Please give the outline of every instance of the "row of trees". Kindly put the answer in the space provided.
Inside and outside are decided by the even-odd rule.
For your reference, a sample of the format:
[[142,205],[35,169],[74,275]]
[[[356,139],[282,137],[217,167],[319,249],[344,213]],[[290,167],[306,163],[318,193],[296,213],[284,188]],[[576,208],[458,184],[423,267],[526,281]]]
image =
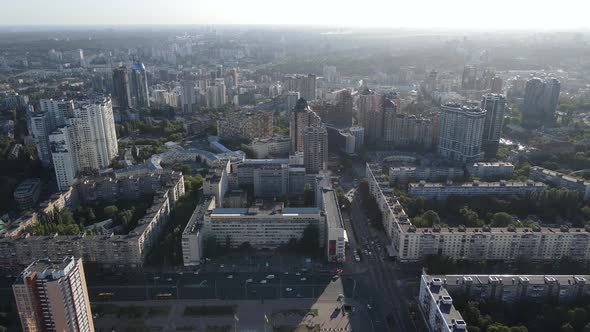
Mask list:
[[382,213],[376,200],[371,194],[369,190],[368,181],[364,180],[359,183],[358,190],[363,208],[367,217],[372,225],[378,229],[383,230],[382,217],[383,219]]
[[[69,208],[57,209],[47,214],[42,213],[39,217],[39,221],[32,225],[32,233],[35,235],[47,235],[57,233],[61,235],[73,235],[82,233],[86,227],[98,222],[109,219],[113,219],[113,226],[121,226],[121,233],[125,234],[137,226],[137,222],[145,213],[148,207],[152,204],[153,200],[151,196],[145,196],[137,200],[119,200],[114,204],[110,204],[100,201],[73,208]],[[85,233],[96,233],[93,229]]]
[[[420,197],[414,197],[399,193],[401,202],[413,223],[420,227],[428,227],[440,222],[444,224],[453,225],[462,224],[471,227],[478,227],[485,224],[498,227],[502,227],[516,223],[510,215],[518,215],[522,220],[531,215],[535,215],[548,222],[568,221],[579,227],[584,226],[590,218],[590,206],[585,205],[580,194],[576,191],[560,188],[551,188],[541,192],[531,192],[523,196],[502,197],[484,196],[467,197],[463,196],[454,196],[443,202],[430,201]],[[525,220],[524,224],[517,224],[521,226],[531,226],[532,222]]]
[[569,305],[552,303],[541,304],[533,303],[528,301],[511,304],[481,301],[465,301],[459,296],[454,296],[454,305],[459,310],[466,321],[470,332],[526,332],[530,331],[549,332],[590,332],[590,306],[585,305],[581,302]]

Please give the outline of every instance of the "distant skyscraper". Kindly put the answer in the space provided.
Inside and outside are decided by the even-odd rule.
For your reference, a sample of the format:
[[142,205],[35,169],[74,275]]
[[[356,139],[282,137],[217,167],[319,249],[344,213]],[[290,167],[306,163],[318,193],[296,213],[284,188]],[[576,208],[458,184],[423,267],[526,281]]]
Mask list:
[[486,115],[486,111],[478,107],[474,107],[462,106],[458,104],[446,104],[441,106],[441,113],[439,135],[438,151],[441,156],[457,161],[468,162],[479,160],[484,156],[481,150]]
[[363,127],[365,131],[365,143],[374,143],[382,138],[383,130],[384,111],[383,107],[385,98],[383,95],[377,94],[367,88],[365,88],[361,93],[359,97],[359,125]]
[[554,78],[552,78],[545,81],[544,97],[543,104],[544,122],[548,125],[553,125],[555,122],[555,115],[559,101],[560,89],[560,81]]
[[113,94],[115,101],[116,106],[122,109],[127,109],[131,107],[130,100],[129,80],[128,75],[127,68],[123,66],[113,69]]
[[300,152],[304,151],[304,131],[306,127],[313,126],[318,126],[322,123],[320,117],[314,112],[311,109],[304,98],[300,98],[292,112],[291,111],[290,125],[291,152]]
[[223,79],[217,79],[214,81],[214,85],[207,86],[206,92],[207,94],[206,98],[207,100],[207,107],[213,109],[219,108],[223,106],[227,103],[226,98],[226,87]]
[[147,75],[145,67],[143,63],[136,62],[130,67],[129,78],[129,86],[131,105],[136,108],[149,107],[150,105],[148,87],[147,79]]
[[35,332],[40,331],[89,332],[94,332],[94,327],[84,271],[81,258],[76,260],[72,255],[61,260],[53,261],[46,259],[36,261],[27,267],[18,278],[16,283],[12,286],[23,331]]
[[476,88],[477,76],[477,70],[474,66],[470,65],[468,65],[464,67],[463,76],[462,74],[461,88],[464,90],[473,90]]
[[503,92],[503,79],[497,76],[492,79],[491,88],[491,93],[496,94],[502,94]]
[[296,104],[300,97],[300,96],[299,92],[295,91],[289,91],[285,93],[285,108],[288,113],[294,109]]
[[560,82],[555,79],[550,79],[545,82],[539,78],[533,78],[527,81],[525,90],[524,101],[522,106],[523,126],[531,128],[535,128],[544,125],[552,125],[555,120],[555,114],[559,100],[560,88]]
[[506,101],[504,96],[499,94],[487,94],[482,96],[481,105],[481,109],[486,111],[486,113],[482,143],[482,147],[486,159],[495,158],[498,150],[502,130]]
[[224,69],[222,64],[220,64],[216,66],[215,75],[215,79],[224,78]]
[[195,83],[191,80],[186,80],[181,82],[181,94],[182,110],[186,115],[195,111],[196,96],[195,91]]
[[311,174],[316,174],[321,170],[327,170],[328,152],[328,133],[325,126],[321,125],[322,126],[309,126],[304,129],[304,164],[306,173]]
[[295,91],[299,92],[301,97],[307,101],[312,101],[316,99],[317,77],[312,74],[306,75],[293,75],[285,77],[285,91]]

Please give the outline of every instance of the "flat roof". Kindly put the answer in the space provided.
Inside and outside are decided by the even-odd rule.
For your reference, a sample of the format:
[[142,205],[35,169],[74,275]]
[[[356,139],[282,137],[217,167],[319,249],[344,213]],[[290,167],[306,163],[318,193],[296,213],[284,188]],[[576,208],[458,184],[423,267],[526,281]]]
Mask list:
[[455,309],[452,303],[444,303],[442,299],[444,298],[448,298],[452,299],[447,290],[443,285],[434,285],[433,280],[437,278],[436,276],[423,275],[424,282],[430,283],[427,288],[429,291],[433,300],[438,303],[437,308],[440,312],[445,322],[445,325],[449,326],[452,331],[453,322],[461,321],[465,322],[459,311]]

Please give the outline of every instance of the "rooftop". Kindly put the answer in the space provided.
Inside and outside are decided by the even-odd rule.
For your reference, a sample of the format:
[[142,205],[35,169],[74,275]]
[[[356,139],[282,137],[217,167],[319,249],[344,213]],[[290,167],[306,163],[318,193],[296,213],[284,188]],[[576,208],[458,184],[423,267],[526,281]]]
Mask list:
[[465,325],[465,322],[462,317],[458,310],[455,309],[452,302],[452,298],[447,291],[446,287],[443,287],[442,280],[439,278],[427,275],[423,275],[424,282],[428,283],[428,290],[431,296],[437,304],[437,307],[440,313],[446,324],[449,328],[449,330],[453,331],[456,329],[453,327],[454,323]]

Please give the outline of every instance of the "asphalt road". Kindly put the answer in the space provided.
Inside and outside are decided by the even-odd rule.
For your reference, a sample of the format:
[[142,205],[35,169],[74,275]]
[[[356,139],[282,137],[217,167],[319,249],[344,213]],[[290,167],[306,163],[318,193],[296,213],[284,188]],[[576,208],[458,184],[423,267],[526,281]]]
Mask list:
[[100,277],[88,282],[91,300],[125,301],[159,299],[210,299],[215,298],[233,300],[258,300],[284,298],[313,298],[319,296],[333,280],[333,273],[325,274],[305,272],[233,272],[229,273],[215,272],[196,273],[192,272],[185,272],[181,274],[176,273],[145,274],[141,277],[125,278],[116,284],[110,280],[101,280]]
[[373,331],[390,331],[386,321],[386,317],[392,317],[395,322],[395,331],[416,331],[407,306],[405,297],[399,289],[398,282],[403,282],[395,268],[393,262],[388,261],[386,249],[387,241],[386,236],[375,230],[369,225],[362,209],[359,196],[355,194],[352,201],[351,210],[351,221],[358,240],[357,246],[366,251],[362,258],[368,267],[360,286],[362,294],[366,294],[362,299],[371,307],[370,314]]

